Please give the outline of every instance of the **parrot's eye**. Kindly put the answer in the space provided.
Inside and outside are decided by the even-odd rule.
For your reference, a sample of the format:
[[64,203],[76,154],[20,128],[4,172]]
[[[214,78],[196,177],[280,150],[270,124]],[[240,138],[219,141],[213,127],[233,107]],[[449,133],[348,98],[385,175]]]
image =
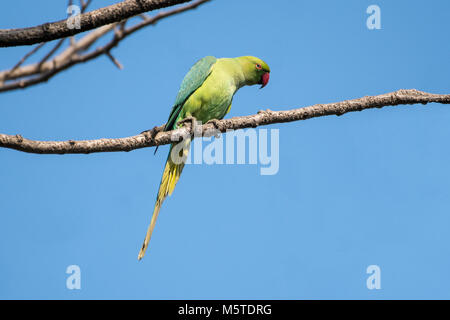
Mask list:
[[263,67],[259,64],[256,64],[255,68],[256,66],[256,69],[261,70],[262,68]]

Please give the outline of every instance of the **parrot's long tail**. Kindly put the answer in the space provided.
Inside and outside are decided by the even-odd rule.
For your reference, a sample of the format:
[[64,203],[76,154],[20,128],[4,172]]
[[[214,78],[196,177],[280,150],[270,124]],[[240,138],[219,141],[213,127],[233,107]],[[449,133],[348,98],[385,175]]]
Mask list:
[[184,162],[189,152],[190,139],[184,139],[183,141],[176,145],[175,144],[171,146],[164,170],[156,200],[154,209],[150,224],[143,244],[138,256],[138,260],[141,260],[145,254],[147,248],[159,213],[161,206],[167,195],[171,195],[180,176],[185,164]]

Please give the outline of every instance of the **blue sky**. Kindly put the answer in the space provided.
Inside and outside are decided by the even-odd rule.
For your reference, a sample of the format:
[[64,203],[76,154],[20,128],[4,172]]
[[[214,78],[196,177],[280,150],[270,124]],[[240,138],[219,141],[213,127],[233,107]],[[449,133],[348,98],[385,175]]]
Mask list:
[[[136,258],[148,224],[168,147],[164,145],[154,157],[152,148],[125,153],[106,153],[86,155],[33,155],[0,148],[0,299],[218,299],[449,299],[450,270],[450,150],[450,107],[433,104],[396,107],[291,123],[271,125],[268,129],[279,129],[280,167],[277,175],[261,176],[259,165],[187,165],[173,195],[164,204],[146,257],[139,263]],[[105,56],[64,72],[47,83],[25,90],[0,94],[0,132],[44,140],[81,139],[130,136],[165,122],[183,76],[194,62],[204,56],[230,57],[253,54],[265,60],[271,67],[271,81],[263,91],[251,86],[237,92],[229,117],[252,114],[261,109],[282,110],[411,88],[436,93],[450,93],[449,1],[364,1],[261,1],[215,0],[193,11],[172,17],[125,40],[113,53],[126,68],[120,72]],[[24,27],[64,18],[66,2],[20,0],[3,4],[0,14],[0,28]],[[0,69],[12,67],[30,48],[0,49]],[[81,267],[81,290],[67,290],[65,270],[70,264]],[[381,9],[381,30],[366,29],[366,7],[376,3]],[[381,270],[381,290],[366,289],[366,267],[377,264]],[[95,0],[95,7],[105,6],[112,1]]]

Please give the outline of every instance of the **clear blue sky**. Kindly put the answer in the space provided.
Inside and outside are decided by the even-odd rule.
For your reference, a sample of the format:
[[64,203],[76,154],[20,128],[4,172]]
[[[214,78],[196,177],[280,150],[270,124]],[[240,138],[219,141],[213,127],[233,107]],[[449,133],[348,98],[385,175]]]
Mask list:
[[[450,106],[433,104],[425,106],[404,106],[269,126],[280,130],[280,168],[277,175],[260,176],[258,165],[188,165],[175,191],[163,206],[147,256],[139,263],[136,258],[148,225],[168,146],[162,147],[155,157],[152,148],[125,153],[107,153],[87,155],[33,155],[0,148],[0,298],[56,299],[212,299],[216,298],[299,299],[450,298],[450,148]],[[36,139],[55,140],[129,136],[165,122],[184,74],[196,60],[207,55],[222,57],[256,55],[268,62],[272,71],[270,84],[263,90],[243,88],[236,96],[229,116],[249,115],[261,109],[281,110],[384,93],[403,88],[413,88],[436,93],[450,93],[449,1],[374,0],[324,1],[260,1],[216,0],[193,11],[167,19],[130,37],[112,52],[126,68],[120,72],[105,56],[66,71],[45,84],[22,91],[0,94],[0,132]],[[20,0],[2,4],[0,28],[22,27],[64,18],[66,2]],[[13,66],[30,48],[0,49],[0,69]],[[82,290],[67,290],[65,272],[68,265],[80,265]],[[368,30],[366,8],[373,3],[381,7],[382,30]],[[366,267],[375,264],[381,268],[381,290],[366,289]],[[113,1],[95,1],[95,6],[105,6]]]

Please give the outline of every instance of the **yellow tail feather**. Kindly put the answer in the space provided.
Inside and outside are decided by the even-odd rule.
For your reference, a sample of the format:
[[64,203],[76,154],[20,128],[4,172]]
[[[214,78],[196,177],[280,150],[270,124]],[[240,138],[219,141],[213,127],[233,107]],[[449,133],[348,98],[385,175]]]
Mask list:
[[[159,188],[155,205],[153,213],[150,224],[148,228],[146,236],[143,244],[138,256],[138,260],[141,260],[145,254],[147,248],[162,204],[165,199],[167,195],[171,195],[180,176],[185,164],[184,161],[179,161],[186,158],[189,150],[190,143],[190,139],[186,139],[181,142],[179,146],[183,148],[179,151],[179,158],[174,161],[172,159],[172,151],[176,145],[172,145],[170,149]],[[177,146],[178,150],[180,148]]]

